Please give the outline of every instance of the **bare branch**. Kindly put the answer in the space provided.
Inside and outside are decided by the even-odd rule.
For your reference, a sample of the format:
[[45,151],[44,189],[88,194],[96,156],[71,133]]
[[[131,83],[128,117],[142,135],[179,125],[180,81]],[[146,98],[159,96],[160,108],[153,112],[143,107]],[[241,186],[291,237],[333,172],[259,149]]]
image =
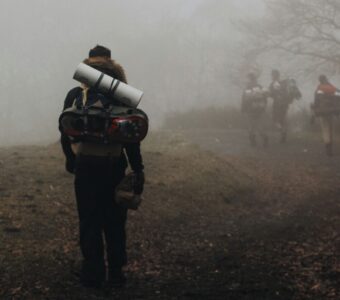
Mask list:
[[285,52],[290,54],[313,58],[318,60],[318,65],[322,63],[326,64],[330,63],[336,65],[339,70],[340,68],[340,1],[334,0],[264,0],[267,10],[266,16],[262,20],[248,21],[241,22],[241,28],[247,33],[250,38],[252,46],[249,50],[260,54],[269,51],[274,51]]

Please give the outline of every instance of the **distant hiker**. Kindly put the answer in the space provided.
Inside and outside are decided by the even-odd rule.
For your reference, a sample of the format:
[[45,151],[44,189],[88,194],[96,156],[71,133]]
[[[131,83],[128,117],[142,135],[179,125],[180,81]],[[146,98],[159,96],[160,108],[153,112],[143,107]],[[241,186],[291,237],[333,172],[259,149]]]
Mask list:
[[[137,200],[143,192],[144,178],[142,157],[139,142],[121,143],[109,143],[107,139],[103,145],[70,138],[69,134],[65,132],[65,128],[60,124],[62,149],[66,157],[66,170],[75,175],[74,185],[79,217],[80,235],[80,246],[83,257],[80,279],[82,284],[89,287],[98,287],[105,281],[107,272],[104,257],[104,246],[105,246],[108,270],[108,282],[114,286],[120,286],[124,284],[126,279],[122,269],[127,262],[126,247],[126,237],[125,226],[127,218],[127,208],[114,201],[115,189],[124,178],[128,160],[134,173],[133,186],[133,191]],[[71,108],[77,107],[79,111],[87,111],[86,119],[83,123],[92,121],[94,126],[101,126],[100,121],[98,125],[91,117],[96,116],[96,109],[89,113],[94,106],[98,110],[109,107],[111,111],[116,102],[109,94],[101,94],[94,88],[84,85],[74,88],[68,93],[64,103],[64,112]],[[84,63],[126,84],[126,76],[123,68],[111,58],[111,50],[102,46],[97,46],[89,51],[89,58],[84,60]],[[124,118],[118,120],[115,128],[110,128],[114,131],[121,126],[128,126],[129,122],[124,122]],[[73,131],[90,124],[82,124],[80,116],[78,121]],[[92,139],[101,138],[106,135],[99,133]]]
[[340,96],[337,95],[338,89],[333,85],[329,82],[328,78],[324,75],[319,75],[319,84],[315,92],[314,101],[312,108],[316,117],[319,117],[320,121],[321,128],[323,140],[325,145],[326,154],[329,156],[333,155],[333,117],[340,114]]
[[273,121],[279,130],[280,134],[280,139],[281,143],[285,143],[287,138],[288,125],[287,120],[287,116],[289,107],[292,102],[296,99],[298,100],[302,97],[301,93],[296,84],[296,80],[292,79],[281,80],[280,72],[277,70],[273,70],[271,76],[272,74],[272,81],[269,88],[269,95],[273,100]]
[[256,135],[259,135],[262,139],[263,146],[267,148],[268,142],[268,138],[266,130],[266,114],[267,98],[267,94],[259,83],[258,83],[256,75],[253,73],[249,73],[247,76],[247,84],[242,96],[242,104],[241,110],[247,115],[248,123],[248,127],[249,139],[252,146],[256,146],[257,142]]

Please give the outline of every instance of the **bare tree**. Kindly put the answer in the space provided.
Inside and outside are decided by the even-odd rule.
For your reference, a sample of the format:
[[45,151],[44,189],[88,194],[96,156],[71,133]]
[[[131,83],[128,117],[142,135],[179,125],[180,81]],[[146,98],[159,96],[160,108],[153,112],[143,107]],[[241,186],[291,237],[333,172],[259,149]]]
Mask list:
[[303,67],[313,69],[326,67],[330,70],[336,72],[340,71],[340,0],[263,0],[266,5],[266,13],[262,19],[241,22],[241,28],[252,39],[250,51],[259,55],[270,52],[289,54],[295,56],[302,56],[306,59]]

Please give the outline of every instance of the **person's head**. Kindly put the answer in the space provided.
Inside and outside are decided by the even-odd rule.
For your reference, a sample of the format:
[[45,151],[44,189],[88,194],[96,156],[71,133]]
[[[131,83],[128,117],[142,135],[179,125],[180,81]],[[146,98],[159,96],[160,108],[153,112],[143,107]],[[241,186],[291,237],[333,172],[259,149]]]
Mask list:
[[273,71],[272,69],[271,75],[273,80],[279,80],[280,78],[280,72],[278,70],[274,69]]
[[322,75],[319,76],[319,80],[320,84],[328,84],[329,82],[328,78],[327,77],[327,76],[322,74]]
[[116,72],[112,69],[114,69],[114,63],[112,59],[111,58],[111,50],[101,45],[96,45],[95,47],[89,50],[88,58],[84,59],[83,62],[84,63],[101,72],[112,77],[116,77]]
[[89,54],[89,58],[98,57],[102,57],[110,59],[111,57],[111,51],[110,49],[100,45],[98,45],[91,49],[90,48]]

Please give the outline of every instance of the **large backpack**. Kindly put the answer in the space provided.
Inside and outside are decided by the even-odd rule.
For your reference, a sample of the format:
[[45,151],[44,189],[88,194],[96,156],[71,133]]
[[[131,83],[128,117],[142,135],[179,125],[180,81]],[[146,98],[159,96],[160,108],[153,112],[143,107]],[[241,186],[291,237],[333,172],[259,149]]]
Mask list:
[[72,107],[64,110],[59,119],[60,127],[63,131],[70,139],[72,143],[83,142],[106,145],[121,143],[134,143],[139,142],[144,139],[148,131],[148,117],[142,110],[125,106],[118,105],[110,98],[93,90],[83,89],[83,91],[74,101]]
[[315,116],[319,117],[334,115],[339,115],[340,113],[340,96],[335,87],[329,84],[327,85],[320,85],[315,93],[314,102],[311,106],[312,109],[315,115]]

